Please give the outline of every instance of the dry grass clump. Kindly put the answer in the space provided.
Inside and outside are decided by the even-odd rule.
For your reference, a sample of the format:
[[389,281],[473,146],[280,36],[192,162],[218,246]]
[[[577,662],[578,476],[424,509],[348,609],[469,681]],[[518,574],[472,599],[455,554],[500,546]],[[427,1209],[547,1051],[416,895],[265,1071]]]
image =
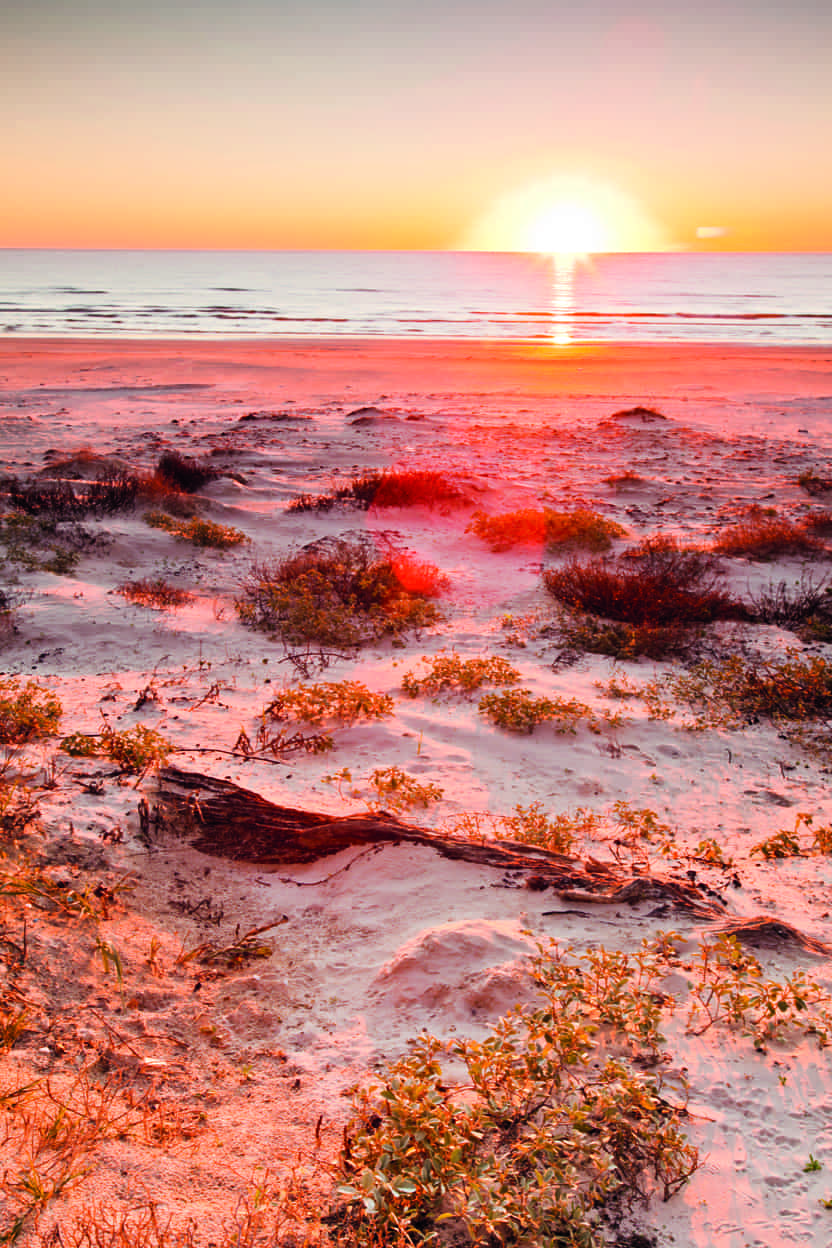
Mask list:
[[422,563],[392,549],[381,553],[373,539],[363,536],[353,538],[325,539],[270,565],[254,566],[235,605],[243,623],[277,635],[289,643],[300,644],[312,642],[339,650],[348,649],[385,636],[393,636],[434,623],[440,617],[433,600],[447,587],[447,579],[432,564]]
[[642,658],[657,660],[685,655],[694,647],[700,631],[686,624],[668,624],[664,625],[636,624],[602,619],[587,613],[563,612],[559,615],[558,628],[562,642],[567,649],[606,656],[622,662]]
[[597,713],[589,706],[576,700],[542,696],[536,697],[527,689],[511,689],[500,693],[486,694],[479,702],[479,711],[495,725],[511,732],[531,734],[536,727],[544,723],[551,724],[557,733],[575,733],[582,723],[595,733],[600,733],[604,725],[617,726],[621,721],[619,716],[603,711]]
[[756,623],[773,624],[793,631],[806,640],[832,640],[832,584],[829,577],[816,578],[810,573],[804,572],[796,584],[790,584],[786,581],[774,582],[752,594],[749,601],[750,618]]
[[19,677],[0,678],[0,745],[21,745],[56,732],[61,718],[62,708],[60,701],[37,681],[28,680],[24,683]]
[[162,454],[155,469],[155,476],[168,488],[190,494],[197,492],[208,483],[218,478],[220,474],[215,468],[183,455],[176,451],[169,451]]
[[162,511],[151,511],[143,517],[148,526],[166,531],[178,539],[187,541],[198,547],[226,550],[250,541],[247,535],[238,529],[196,517],[178,520]]
[[349,504],[366,511],[372,507],[464,507],[470,500],[462,488],[443,473],[435,470],[415,469],[391,469],[382,471],[368,471],[325,493],[317,495],[303,494],[287,506],[288,512],[327,511],[337,504]]
[[116,592],[132,603],[159,610],[171,610],[188,604],[194,601],[194,595],[167,582],[162,578],[153,579],[146,578],[124,582],[117,587]]
[[472,532],[486,542],[492,551],[501,552],[518,545],[545,546],[551,549],[584,549],[598,552],[609,549],[612,539],[624,536],[625,530],[618,524],[589,509],[579,508],[569,512],[560,512],[549,509],[528,508],[492,516],[476,511],[466,531]]
[[581,561],[574,559],[561,568],[544,573],[544,584],[549,593],[569,609],[633,625],[668,626],[689,623],[704,623],[743,615],[742,607],[717,587],[717,575],[712,558],[702,551],[682,549],[671,539],[652,538],[618,557]]
[[825,509],[824,510],[811,512],[801,520],[801,526],[809,533],[822,537],[827,537],[832,535],[832,511]]
[[722,529],[712,545],[715,552],[726,556],[765,560],[786,556],[804,556],[817,555],[825,552],[824,543],[803,525],[795,523],[780,515],[776,511],[755,506],[749,509],[740,519]]
[[117,764],[124,774],[142,774],[152,767],[161,766],[166,762],[173,747],[169,739],[157,731],[140,725],[129,729],[115,730],[107,726],[101,734],[93,735],[75,732],[64,737],[60,744],[61,750],[73,757],[104,757]]

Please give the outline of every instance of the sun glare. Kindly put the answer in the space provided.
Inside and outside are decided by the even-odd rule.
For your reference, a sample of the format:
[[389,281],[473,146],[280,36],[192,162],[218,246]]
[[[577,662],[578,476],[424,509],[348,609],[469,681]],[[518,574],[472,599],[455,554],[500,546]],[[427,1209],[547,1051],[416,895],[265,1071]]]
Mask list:
[[611,233],[594,209],[589,205],[576,200],[567,199],[556,203],[543,211],[539,217],[529,225],[525,249],[559,255],[583,255],[611,250]]
[[466,249],[496,251],[526,251],[568,256],[578,256],[609,251],[664,251],[672,247],[662,228],[654,221],[633,196],[612,185],[584,177],[559,175],[511,191],[499,198],[468,232],[462,243]]

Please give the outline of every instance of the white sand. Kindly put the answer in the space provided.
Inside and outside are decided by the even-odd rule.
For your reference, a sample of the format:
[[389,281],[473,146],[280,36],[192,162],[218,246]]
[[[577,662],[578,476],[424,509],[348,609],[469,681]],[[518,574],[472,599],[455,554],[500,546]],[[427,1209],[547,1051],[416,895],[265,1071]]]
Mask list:
[[[558,643],[534,628],[555,614],[540,585],[541,551],[494,553],[465,529],[472,510],[284,513],[290,499],[358,469],[387,465],[441,468],[466,483],[489,513],[520,506],[592,504],[627,527],[629,542],[660,530],[688,541],[709,540],[721,510],[759,501],[797,517],[816,505],[796,485],[809,466],[828,476],[832,453],[832,360],[826,352],[610,348],[548,360],[540,349],[490,352],[475,345],[303,344],[270,349],[227,344],[6,344],[0,356],[0,407],[7,469],[23,475],[86,445],[148,470],[167,446],[211,462],[228,474],[203,490],[206,517],[244,530],[252,544],[230,553],[197,550],[143,524],[141,509],[85,525],[103,536],[70,577],[17,570],[17,631],[2,651],[3,672],[35,676],[61,697],[65,732],[145,724],[172,739],[177,766],[225,777],[283,804],[343,813],[361,808],[370,770],[394,764],[445,790],[441,802],[412,816],[430,827],[468,811],[510,814],[516,803],[539,801],[552,813],[625,801],[652,809],[676,829],[677,858],[654,866],[684,875],[698,841],[714,836],[735,861],[734,873],[696,864],[697,877],[721,893],[732,916],[768,913],[830,943],[831,860],[816,856],[769,864],[748,856],[752,846],[805,812],[832,822],[827,770],[764,722],[744,729],[685,733],[676,721],[650,721],[642,703],[612,704],[595,685],[611,675],[612,661],[590,655],[557,665]],[[656,904],[580,906],[418,847],[387,848],[273,873],[204,856],[169,836],[151,853],[137,839],[136,790],[103,761],[59,756],[55,786],[40,796],[47,841],[116,876],[131,871],[136,888],[105,926],[125,965],[126,1005],[90,951],[43,994],[64,992],[67,1034],[90,1055],[105,1046],[112,1062],[140,1053],[157,1064],[160,1096],[207,1117],[166,1155],[107,1145],[92,1176],[44,1213],[43,1228],[97,1195],[114,1205],[141,1189],[168,1211],[218,1226],[258,1164],[280,1173],[301,1149],[308,1159],[317,1121],[332,1151],[349,1108],[343,1091],[420,1030],[483,1036],[490,1021],[529,993],[523,960],[539,938],[628,950],[653,931],[674,929],[692,943],[710,929],[681,910],[651,915]],[[755,1051],[749,1038],[721,1027],[689,1036],[680,1010],[665,1028],[673,1069],[688,1071],[692,1117],[684,1124],[704,1163],[680,1195],[639,1213],[639,1224],[661,1243],[708,1248],[826,1247],[832,1240],[832,1215],[819,1201],[832,1195],[832,1076],[827,1052],[805,1038]],[[397,698],[392,719],[335,730],[336,751],[267,765],[194,748],[230,750],[242,726],[253,736],[262,707],[294,674],[281,645],[239,624],[232,604],[248,568],[309,540],[348,529],[387,534],[449,575],[445,623],[397,650],[385,642],[332,665],[320,679],[354,678]],[[476,698],[407,699],[401,675],[444,646],[465,657],[501,653],[520,669],[522,686],[626,712],[622,727],[561,737],[544,725],[529,737],[503,734],[478,715]],[[173,963],[178,949],[283,917],[271,958],[214,979]],[[163,613],[130,604],[112,590],[124,579],[161,576],[196,593],[193,605]],[[2,1060],[21,1075],[61,1070],[61,1046],[33,1033]],[[737,592],[802,572],[797,560],[773,566],[733,560],[726,580]],[[827,962],[785,948],[759,952],[769,976],[805,968],[832,988]],[[605,423],[612,412],[635,402],[657,407],[669,418],[660,424]],[[760,628],[754,643],[775,654],[800,642],[776,628]],[[26,751],[32,765],[48,767],[58,739]],[[323,781],[347,766],[362,797]],[[604,479],[627,469],[644,482],[618,491]],[[353,426],[350,413],[368,404],[380,413],[373,422]],[[507,641],[506,614],[529,639],[523,646]],[[146,962],[153,933],[160,935],[158,976]],[[654,663],[623,664],[633,679],[648,679]],[[158,696],[134,710],[148,684]],[[804,1173],[811,1152],[825,1168]],[[202,922],[182,912],[202,903]],[[101,843],[118,826],[122,844]]]

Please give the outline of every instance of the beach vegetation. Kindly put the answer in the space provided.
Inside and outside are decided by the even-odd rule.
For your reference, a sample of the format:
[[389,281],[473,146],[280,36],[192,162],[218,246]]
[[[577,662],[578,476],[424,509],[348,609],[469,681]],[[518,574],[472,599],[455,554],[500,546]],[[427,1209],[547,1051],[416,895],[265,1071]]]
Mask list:
[[546,508],[542,509],[527,508],[491,516],[481,511],[475,512],[466,530],[485,541],[492,551],[501,552],[519,545],[547,548],[553,551],[580,549],[598,552],[608,550],[613,539],[623,537],[626,531],[618,524],[589,509],[579,508],[569,512],[561,512]]
[[115,591],[134,604],[158,610],[172,610],[190,603],[194,601],[194,594],[173,585],[161,578],[144,578],[121,583]]
[[27,515],[20,512],[8,512],[0,517],[0,543],[3,547],[5,558],[27,571],[47,571],[57,575],[69,575],[76,569],[82,552],[90,548],[101,540],[77,522],[63,522],[44,516]]
[[135,473],[117,472],[111,479],[78,482],[45,480],[22,482],[12,477],[8,485],[9,502],[15,510],[30,516],[47,518],[53,522],[77,520],[90,516],[97,517],[114,514],[130,508],[135,504],[140,488],[140,479]]
[[200,548],[209,548],[225,550],[247,543],[249,539],[245,533],[232,527],[196,517],[178,519],[162,511],[152,511],[145,514],[144,519],[149,526],[166,531],[178,539],[186,541]]
[[728,868],[733,865],[733,860],[726,856],[723,848],[715,838],[703,838],[696,846],[691,856],[695,860],[705,864],[724,868]]
[[629,661],[644,657],[656,660],[687,654],[699,639],[700,631],[696,626],[672,623],[660,625],[646,623],[638,624],[602,619],[592,614],[562,611],[558,617],[558,631],[563,645],[571,650],[603,655],[619,661]]
[[[639,1052],[659,1052],[660,995],[655,989],[662,958],[644,945],[635,955],[595,950],[577,957],[553,945],[541,951],[530,970],[540,997],[531,1009],[516,1009],[497,1021],[486,1040],[441,1040],[423,1033],[406,1056],[390,1064],[372,1084],[357,1091],[340,1158],[339,1195],[345,1203],[335,1243],[426,1245],[447,1242],[466,1244],[546,1243],[598,1248],[605,1240],[602,1215],[605,1204],[646,1202],[655,1189],[665,1199],[682,1188],[698,1165],[698,1153],[685,1139],[678,1122],[684,1106],[675,1105],[661,1074],[645,1074],[632,1060]],[[607,1036],[607,1053],[599,1053],[597,1033]]]
[[117,764],[124,774],[142,774],[150,768],[164,765],[173,749],[170,740],[157,731],[140,725],[128,729],[114,730],[107,725],[101,734],[70,733],[61,740],[60,748],[72,757],[103,757]]
[[440,801],[443,795],[443,789],[434,783],[420,781],[396,765],[383,768],[377,768],[370,774],[368,782],[374,794],[369,803],[370,809],[377,810],[382,809],[398,813],[419,807],[426,808],[434,802]]
[[433,600],[447,587],[447,579],[434,565],[417,561],[395,550],[381,551],[371,537],[360,536],[353,538],[324,539],[269,565],[254,565],[235,604],[244,624],[278,635],[289,644],[313,643],[345,651],[386,636],[398,638],[402,633],[433,624],[441,617]]
[[470,694],[485,685],[507,686],[517,684],[521,673],[502,656],[486,656],[463,659],[454,651],[441,651],[432,657],[422,656],[427,669],[422,676],[413,671],[406,673],[402,679],[402,688],[409,697],[427,696],[434,697],[447,692]]
[[790,583],[784,580],[762,587],[750,596],[748,607],[750,618],[756,623],[776,625],[797,633],[808,640],[822,640],[826,631],[832,635],[832,580],[827,576],[817,577],[811,572],[804,571],[797,583]]
[[350,505],[361,510],[367,510],[373,507],[405,508],[419,506],[431,508],[446,508],[466,506],[470,501],[467,492],[444,473],[436,470],[420,469],[387,469],[380,471],[369,471],[334,486],[327,492],[315,495],[303,494],[289,504],[287,508],[288,512],[327,511],[339,504]]
[[297,688],[287,688],[279,692],[262,711],[263,719],[281,722],[296,720],[317,726],[328,720],[335,720],[349,725],[362,720],[378,720],[394,714],[394,700],[390,695],[372,691],[359,681],[342,680],[337,682],[322,682]]
[[535,696],[529,689],[510,689],[503,692],[486,694],[479,702],[479,712],[497,726],[511,732],[531,734],[535,728],[545,723],[551,725],[557,733],[575,733],[581,724],[594,733],[600,733],[604,726],[619,726],[621,717],[604,711],[597,712],[587,705],[575,699],[566,699],[558,697]]
[[815,496],[829,492],[832,488],[832,478],[823,475],[819,473],[813,468],[809,468],[798,475],[798,483],[803,490],[811,496]]
[[220,475],[216,469],[209,465],[183,455],[176,451],[166,451],[160,457],[156,466],[155,475],[167,488],[180,491],[187,494],[192,494],[197,492]]
[[765,561],[786,556],[816,556],[824,553],[826,548],[823,542],[802,524],[792,521],[781,515],[774,508],[765,508],[755,505],[746,509],[745,514],[734,522],[721,528],[713,543],[713,550],[720,555]]
[[0,745],[21,745],[56,733],[62,713],[62,707],[59,699],[40,683],[32,679],[24,681],[19,677],[0,677]]
[[616,557],[604,557],[587,560],[571,559],[564,566],[544,572],[544,585],[547,591],[569,610],[632,625],[671,628],[680,624],[705,623],[719,619],[743,617],[744,609],[717,585],[718,574],[712,557],[702,550],[681,548],[674,540],[660,536],[647,539]]
[[639,488],[647,484],[646,479],[637,473],[630,470],[626,470],[619,473],[612,474],[604,478],[604,483],[618,492],[624,492],[628,490]]
[[579,808],[572,813],[566,812],[548,816],[539,800],[526,805],[517,803],[513,815],[498,817],[498,826],[505,837],[523,844],[537,846],[550,852],[567,855],[571,853],[578,839],[597,832],[602,822],[600,816],[587,808]]

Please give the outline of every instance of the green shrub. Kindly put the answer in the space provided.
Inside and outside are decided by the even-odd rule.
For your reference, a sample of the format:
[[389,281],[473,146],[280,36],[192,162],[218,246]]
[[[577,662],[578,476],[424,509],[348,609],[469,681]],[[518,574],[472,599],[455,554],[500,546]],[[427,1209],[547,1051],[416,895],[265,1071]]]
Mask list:
[[152,766],[161,766],[166,762],[173,748],[170,741],[160,732],[141,726],[136,726],[130,729],[114,730],[108,727],[99,735],[71,733],[61,741],[60,748],[72,757],[104,757],[117,764],[124,774],[141,774]]
[[264,709],[263,718],[277,721],[296,720],[315,725],[331,719],[351,724],[361,720],[376,720],[394,714],[394,699],[387,694],[372,692],[362,682],[345,680],[338,682],[323,682],[295,689],[287,688],[278,693]]
[[683,1186],[699,1163],[696,1150],[685,1141],[659,1076],[645,1076],[624,1057],[598,1058],[592,1034],[604,1026],[626,1051],[629,1045],[659,1049],[656,968],[665,964],[645,947],[633,957],[599,950],[570,962],[552,945],[532,967],[541,1002],[529,1011],[514,1010],[498,1022],[487,1039],[443,1042],[423,1033],[409,1054],[382,1071],[378,1083],[356,1093],[353,1119],[344,1132],[339,1193],[347,1201],[334,1238],[341,1244],[461,1245],[544,1244],[599,1248],[605,1238],[596,1213],[607,1201],[646,1201],[653,1182],[665,1199]]
[[235,604],[243,623],[278,635],[291,644],[315,643],[342,651],[385,636],[393,636],[437,622],[440,616],[432,601],[447,586],[447,580],[433,565],[419,563],[400,553],[380,554],[371,538],[325,540],[270,565],[255,566]]
[[190,494],[198,491],[206,484],[217,479],[220,474],[212,467],[182,455],[175,451],[169,451],[162,454],[156,467],[155,474],[167,487]]
[[576,509],[571,512],[559,512],[549,509],[527,508],[490,517],[481,511],[476,511],[466,531],[472,532],[486,542],[493,551],[505,551],[517,545],[547,546],[551,549],[579,548],[602,552],[610,547],[612,539],[622,537],[626,531],[619,525],[588,509]]
[[688,652],[698,637],[697,631],[685,624],[637,624],[601,619],[595,615],[561,612],[558,621],[558,628],[564,645],[574,650],[603,655],[623,662],[643,657],[659,660],[671,655],[679,656]]
[[441,651],[430,659],[424,655],[422,662],[429,666],[425,675],[417,676],[415,672],[407,672],[402,679],[402,689],[412,698],[422,695],[435,696],[447,691],[467,693],[474,692],[485,684],[502,685],[513,685],[519,680],[519,672],[501,656],[480,657],[464,660],[455,652]]
[[527,689],[514,689],[503,692],[487,694],[480,700],[479,711],[496,725],[509,731],[531,734],[537,726],[544,723],[550,723],[558,733],[574,733],[579,725],[583,723],[593,732],[599,733],[604,723],[614,726],[620,723],[620,717],[605,712],[597,713],[588,706],[574,699],[536,697]]
[[419,806],[425,808],[432,802],[441,800],[444,791],[438,786],[429,782],[420,782],[397,766],[393,765],[385,768],[377,768],[370,775],[369,782],[376,795],[369,805],[374,809],[382,808],[395,812],[401,812]]
[[36,681],[28,680],[24,683],[19,677],[0,678],[0,745],[19,745],[54,733],[59,725],[62,709],[60,701]]
[[196,517],[188,519],[176,519],[159,510],[145,513],[144,520],[150,526],[167,532],[179,539],[187,541],[198,547],[224,550],[249,542],[246,534],[234,528]]

